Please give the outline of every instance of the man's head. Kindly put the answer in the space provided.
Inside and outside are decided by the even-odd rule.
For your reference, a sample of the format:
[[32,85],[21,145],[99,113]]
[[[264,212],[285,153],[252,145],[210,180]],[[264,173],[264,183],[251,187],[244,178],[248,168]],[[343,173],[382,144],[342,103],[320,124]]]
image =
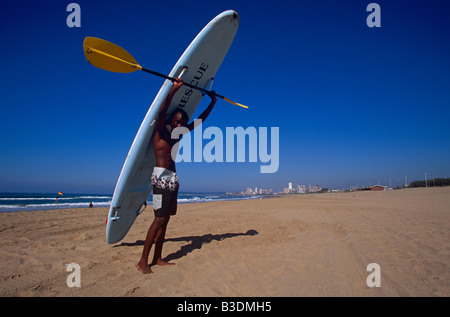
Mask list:
[[170,124],[172,130],[178,127],[182,127],[180,126],[186,127],[188,123],[189,119],[187,113],[182,109],[177,109],[172,115],[168,121],[167,123]]

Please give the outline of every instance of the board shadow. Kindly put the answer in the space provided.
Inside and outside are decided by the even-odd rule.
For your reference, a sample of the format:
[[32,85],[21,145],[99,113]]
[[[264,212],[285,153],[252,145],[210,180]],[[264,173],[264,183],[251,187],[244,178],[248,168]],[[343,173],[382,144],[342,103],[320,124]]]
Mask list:
[[164,240],[167,242],[175,242],[184,241],[189,243],[183,246],[177,251],[166,256],[163,260],[167,261],[176,260],[181,258],[185,256],[194,250],[201,249],[204,244],[207,244],[213,241],[221,241],[225,239],[240,236],[253,236],[259,234],[256,230],[251,229],[244,233],[235,233],[215,234],[217,235],[210,234],[206,234],[202,236],[190,236],[175,238],[171,238]]
[[[165,242],[181,242],[179,241],[189,242],[188,244],[184,245],[177,251],[170,254],[166,256],[163,260],[167,261],[176,260],[181,258],[187,255],[194,250],[201,249],[204,244],[207,244],[213,241],[221,241],[225,239],[241,236],[254,236],[260,233],[255,230],[251,229],[244,233],[235,233],[213,234],[207,234],[200,236],[188,236],[175,238],[171,238],[165,239]],[[128,246],[143,246],[145,242],[144,240],[137,240],[136,242],[132,243],[123,242],[119,245],[115,245],[114,247]]]

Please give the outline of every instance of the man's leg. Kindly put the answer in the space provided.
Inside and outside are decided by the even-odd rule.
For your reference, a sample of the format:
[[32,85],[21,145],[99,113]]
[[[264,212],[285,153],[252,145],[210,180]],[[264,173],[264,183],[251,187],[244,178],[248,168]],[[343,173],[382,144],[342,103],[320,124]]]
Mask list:
[[[167,227],[168,217],[155,217],[154,221],[153,221],[148,230],[141,258],[137,265],[137,269],[141,271],[143,274],[153,273],[148,264],[148,259],[151,248],[154,241],[157,235],[160,230],[164,225],[165,222]],[[165,228],[164,231],[165,233]]]
[[153,260],[151,264],[152,265],[156,265],[154,264],[161,265],[174,265],[171,263],[169,263],[163,260],[162,259],[162,250],[166,232],[167,226],[170,219],[170,216],[168,216],[162,225],[157,234],[155,239],[155,250]]

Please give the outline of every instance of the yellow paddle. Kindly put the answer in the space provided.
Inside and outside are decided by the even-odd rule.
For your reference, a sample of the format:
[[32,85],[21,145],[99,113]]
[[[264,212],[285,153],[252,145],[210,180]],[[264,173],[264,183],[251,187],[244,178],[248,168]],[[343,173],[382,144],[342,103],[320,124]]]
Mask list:
[[[133,71],[141,70],[166,79],[173,81],[176,79],[174,78],[152,70],[147,69],[139,65],[135,59],[126,51],[122,48],[108,41],[92,37],[86,37],[83,44],[84,54],[89,63],[99,68],[113,72],[126,73],[135,72]],[[245,108],[249,108],[247,106],[234,102],[222,95],[216,94],[216,96],[223,99],[231,104]],[[196,89],[204,93],[208,93],[209,91],[184,82],[182,84],[191,88]]]

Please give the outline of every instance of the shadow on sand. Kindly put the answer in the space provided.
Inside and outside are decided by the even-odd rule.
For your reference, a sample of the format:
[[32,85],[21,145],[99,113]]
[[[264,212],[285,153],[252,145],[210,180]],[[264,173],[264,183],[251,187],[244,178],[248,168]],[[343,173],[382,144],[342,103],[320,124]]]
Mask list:
[[[202,246],[209,243],[213,241],[221,241],[225,239],[240,236],[253,236],[259,233],[255,230],[251,229],[244,233],[239,233],[211,234],[206,234],[202,236],[190,236],[174,238],[169,238],[164,241],[167,242],[178,242],[182,241],[189,242],[188,244],[184,245],[177,251],[168,255],[163,260],[168,261],[179,259],[185,256],[191,252],[197,249],[201,249]],[[119,245],[113,247],[130,246],[135,246],[144,245],[145,241],[143,240],[138,240],[134,243],[126,243],[124,242]]]
[[189,236],[185,237],[173,238],[166,239],[166,242],[171,241],[175,242],[182,241],[191,242],[183,246],[176,252],[170,254],[165,257],[164,260],[167,261],[175,260],[185,256],[191,252],[197,249],[201,249],[202,246],[209,243],[213,241],[221,241],[225,239],[240,236],[253,236],[259,233],[255,230],[249,230],[245,233],[235,233],[215,234],[217,235],[210,234],[206,234],[202,236]]

